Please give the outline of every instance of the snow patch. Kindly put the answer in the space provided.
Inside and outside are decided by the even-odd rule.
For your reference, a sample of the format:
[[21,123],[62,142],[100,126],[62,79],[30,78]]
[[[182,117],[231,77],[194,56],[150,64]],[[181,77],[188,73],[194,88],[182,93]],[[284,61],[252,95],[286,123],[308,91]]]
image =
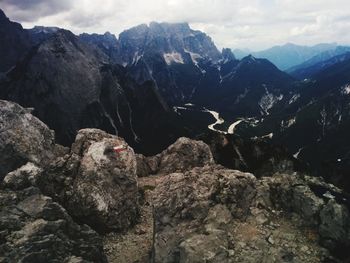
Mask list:
[[350,95],[350,84],[347,84],[341,88],[341,93],[344,95]]
[[137,53],[136,51],[133,57],[132,63],[130,64],[134,65],[137,64],[139,60],[143,57],[143,55],[139,55],[139,54],[138,50]]
[[300,94],[294,94],[290,100],[289,99],[289,104],[291,104],[295,102],[300,98]]
[[190,54],[191,59],[193,63],[197,66],[198,64],[198,60],[202,58],[202,56],[200,54],[196,53],[194,53],[185,49],[185,52],[189,54]]
[[296,117],[292,118],[286,121],[282,120],[281,125],[282,128],[288,128],[292,126],[296,123]]
[[305,148],[303,147],[302,147],[292,156],[297,159],[298,159],[298,157],[303,149]]
[[170,53],[164,53],[163,56],[164,59],[168,65],[172,65],[170,64],[174,63],[184,64],[184,61],[181,54],[177,52],[174,52]]
[[268,134],[260,137],[263,138],[267,138],[272,139],[274,135],[273,133],[270,133]]
[[179,115],[181,115],[180,111],[178,110],[187,110],[187,108],[179,106],[174,106],[173,109],[173,111]]
[[[283,99],[283,95],[281,94],[278,96],[275,95],[269,92],[266,87],[265,88],[265,95],[263,95],[258,104],[263,111],[264,114],[269,115],[269,111],[277,102],[282,100]],[[265,85],[263,83],[263,86],[265,86]]]

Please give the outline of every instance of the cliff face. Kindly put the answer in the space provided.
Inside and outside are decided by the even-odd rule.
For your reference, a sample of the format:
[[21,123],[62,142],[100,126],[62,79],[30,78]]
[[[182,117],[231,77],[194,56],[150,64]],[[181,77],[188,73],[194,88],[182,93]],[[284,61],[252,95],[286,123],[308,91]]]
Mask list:
[[24,30],[20,24],[10,21],[6,16],[0,8],[0,33],[1,37],[0,52],[1,61],[0,62],[0,72],[5,72],[12,68],[11,67],[15,66],[17,61],[22,58],[27,51],[28,51],[31,46],[31,39],[29,34]]
[[64,145],[69,145],[73,142],[78,130],[83,128],[90,127],[102,129],[112,134],[117,134],[123,137],[132,145],[142,152],[158,152],[175,140],[182,126],[177,124],[176,116],[170,112],[166,104],[151,81],[138,84],[128,76],[127,70],[121,66],[108,64],[109,58],[95,46],[86,44],[70,32],[63,30],[58,30],[31,51],[6,77],[0,86],[0,97],[16,102],[26,107],[33,107],[35,115],[55,131],[57,141]]
[[0,129],[1,150],[0,161],[15,160],[2,171],[0,192],[1,210],[0,223],[2,257],[9,261],[41,262],[54,260],[72,262],[83,259],[87,262],[106,262],[106,256],[110,262],[190,262],[260,262],[262,258],[268,262],[346,262],[350,257],[348,250],[350,243],[350,220],[348,195],[332,185],[325,183],[321,179],[295,173],[276,173],[272,176],[258,179],[252,174],[231,170],[215,164],[209,146],[202,142],[181,138],[166,150],[156,156],[148,157],[136,155],[123,139],[96,129],[84,129],[79,132],[71,149],[65,148],[54,143],[53,134],[46,126],[20,106],[10,102],[0,101],[1,124]]

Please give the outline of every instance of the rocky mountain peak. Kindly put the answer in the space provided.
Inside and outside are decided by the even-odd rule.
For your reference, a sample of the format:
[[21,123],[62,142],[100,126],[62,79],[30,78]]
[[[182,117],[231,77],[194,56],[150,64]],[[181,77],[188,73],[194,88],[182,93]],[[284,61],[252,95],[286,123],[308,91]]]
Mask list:
[[[125,63],[132,63],[137,56],[151,54],[172,54],[177,53],[183,56],[187,53],[192,53],[202,57],[214,61],[218,61],[222,56],[215,46],[212,40],[203,32],[192,30],[187,23],[163,23],[151,22],[149,26],[143,24],[132,28],[121,33],[119,37],[121,45],[121,51],[124,57]],[[182,61],[182,59],[177,61]]]
[[5,21],[9,21],[9,17],[8,19],[7,17],[3,11],[4,10],[0,9],[0,22]]
[[0,54],[1,59],[0,62],[0,72],[5,72],[15,65],[18,60],[22,58],[25,53],[29,50],[32,45],[30,37],[28,34],[19,23],[13,22],[8,18],[0,8],[0,33],[1,37]]
[[97,42],[95,43],[96,45],[98,41],[101,41],[109,43],[112,45],[116,45],[118,42],[118,41],[117,37],[113,34],[107,31],[103,34],[99,34],[93,33],[94,34],[83,33],[79,35],[79,38],[86,41],[87,42],[92,42],[90,43]]
[[222,55],[224,62],[226,62],[231,60],[235,60],[236,59],[231,49],[229,48],[223,48],[222,51]]
[[190,34],[192,30],[191,29],[188,23],[171,23],[163,22],[161,23],[155,22],[154,21],[149,24],[149,28],[152,33],[160,33],[161,30],[166,34],[176,33],[185,35]]
[[57,27],[51,27],[39,26],[35,26],[31,29],[29,29],[33,32],[31,33],[40,34],[38,33],[51,34],[56,32],[61,29]]

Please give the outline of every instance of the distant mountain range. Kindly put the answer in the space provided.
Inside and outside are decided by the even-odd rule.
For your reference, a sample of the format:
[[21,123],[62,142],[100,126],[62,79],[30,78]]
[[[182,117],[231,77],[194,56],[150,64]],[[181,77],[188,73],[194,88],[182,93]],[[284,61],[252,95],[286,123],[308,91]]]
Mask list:
[[[77,130],[87,127],[96,127],[121,136],[138,151],[147,154],[157,153],[181,136],[200,137],[210,129],[228,136],[237,136],[249,142],[241,145],[249,145],[249,149],[236,148],[254,155],[254,141],[261,140],[285,146],[294,157],[307,163],[314,172],[320,174],[327,171],[327,178],[333,182],[350,188],[350,181],[346,176],[350,166],[348,136],[350,129],[350,60],[347,47],[339,47],[335,44],[322,44],[312,47],[303,47],[289,44],[242,57],[243,52],[233,52],[229,49],[218,50],[211,38],[204,33],[190,28],[187,23],[153,23],[136,26],[123,32],[117,37],[110,33],[100,34],[82,34],[78,36],[64,29],[39,27],[27,30],[17,23],[11,22],[1,11],[0,24],[2,39],[0,46],[0,98],[17,102],[26,107],[34,108],[33,113],[55,131],[58,142],[69,146],[74,140]],[[295,67],[288,72],[281,71],[291,67]]]
[[237,58],[241,58],[250,54],[258,58],[264,58],[269,60],[276,65],[279,69],[283,70],[287,70],[298,65],[303,63],[312,58],[324,52],[333,52],[335,53],[341,50],[335,51],[338,47],[337,43],[324,44],[320,44],[313,46],[304,46],[288,43],[281,46],[275,46],[265,50],[256,52],[251,52],[248,50],[242,50],[236,49],[233,51]]
[[342,61],[347,60],[350,56],[350,47],[339,46],[335,49],[329,50],[321,53],[315,56],[303,63],[287,70],[288,73],[295,77],[300,79],[309,78],[315,74],[329,67]]

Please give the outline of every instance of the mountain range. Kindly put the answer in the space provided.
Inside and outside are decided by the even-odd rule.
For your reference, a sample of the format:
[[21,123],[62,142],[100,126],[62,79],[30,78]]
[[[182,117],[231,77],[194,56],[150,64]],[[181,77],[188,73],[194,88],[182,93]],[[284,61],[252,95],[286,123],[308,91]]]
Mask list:
[[63,28],[38,26],[27,30],[0,11],[0,262],[99,262],[151,262],[155,263],[172,262],[186,263],[197,262],[282,262],[333,263],[350,262],[350,140],[350,48],[334,44],[322,44],[312,47],[303,47],[290,44],[273,48],[256,55],[224,48],[220,51],[207,34],[191,28],[188,23],[158,23],[142,24],[126,30],[118,36],[110,33],[77,35]]
[[269,60],[276,65],[279,69],[284,70],[291,71],[293,67],[295,67],[306,62],[306,61],[311,60],[310,63],[314,60],[323,60],[327,56],[327,58],[333,57],[334,55],[344,53],[346,47],[339,46],[335,43],[329,43],[319,44],[312,46],[305,46],[289,43],[279,46],[275,46],[265,50],[255,52],[245,49],[234,49],[234,54],[240,59],[250,54],[258,58],[264,58]]
[[[350,183],[346,176],[349,169],[349,146],[346,141],[349,124],[350,75],[348,71],[350,64],[347,47],[341,47],[334,44],[322,44],[312,47],[301,47],[291,44],[272,48],[266,51],[241,58],[238,52],[233,52],[229,49],[218,50],[211,38],[203,32],[191,29],[187,23],[153,23],[140,25],[124,31],[117,37],[110,33],[73,35],[70,31],[54,27],[36,27],[32,29],[24,29],[17,23],[12,22],[1,11],[0,21],[3,39],[0,46],[0,52],[4,55],[0,63],[0,97],[33,109],[33,113],[55,131],[57,142],[68,146],[74,141],[77,131],[87,127],[95,127],[123,137],[136,150],[145,154],[155,154],[182,136],[209,138],[206,134],[210,129],[225,135],[229,141],[235,141],[237,136],[246,141],[245,145],[253,145],[260,140],[285,147],[291,159],[301,161],[316,174],[320,174],[336,184],[348,188]],[[220,158],[230,164],[229,156]],[[281,70],[296,66],[285,72]]]

